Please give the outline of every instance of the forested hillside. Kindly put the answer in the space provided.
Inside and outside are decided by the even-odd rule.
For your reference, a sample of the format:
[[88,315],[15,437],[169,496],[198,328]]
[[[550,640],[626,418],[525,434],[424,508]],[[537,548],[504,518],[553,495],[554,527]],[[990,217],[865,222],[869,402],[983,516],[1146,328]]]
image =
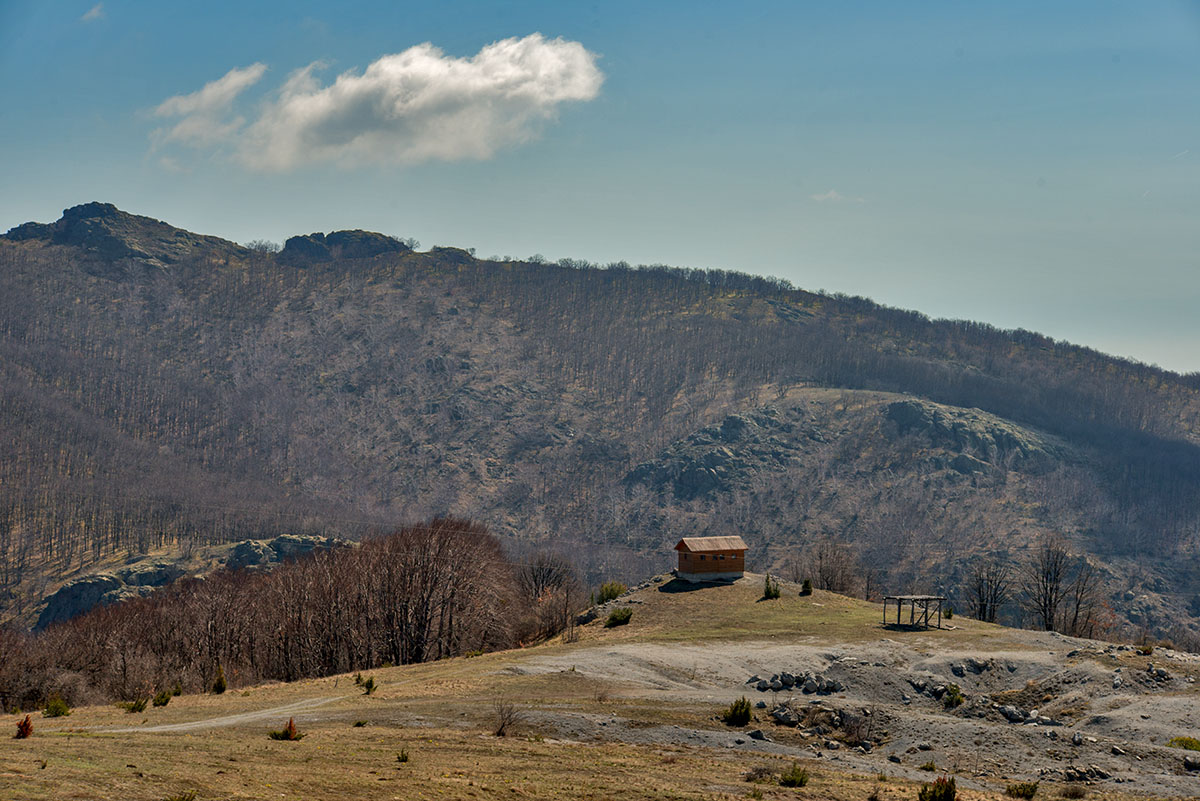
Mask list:
[[816,543],[849,544],[872,590],[942,589],[959,598],[973,563],[1017,559],[1043,534],[1061,535],[1097,568],[1117,625],[1189,628],[1200,577],[1194,558],[1200,524],[1200,375],[1182,376],[1032,334],[884,308],[864,299],[803,292],[780,281],[721,271],[479,259],[455,247],[415,251],[411,243],[361,231],[296,237],[280,252],[195,235],[99,203],[69,209],[57,224],[20,226],[0,241],[0,577],[6,614],[28,622],[45,594],[65,578],[136,554],[297,532],[356,538],[446,513],[484,522],[517,552],[539,545],[573,554],[590,578],[633,576],[667,567],[670,544],[681,535],[740,533],[757,568],[781,569]]

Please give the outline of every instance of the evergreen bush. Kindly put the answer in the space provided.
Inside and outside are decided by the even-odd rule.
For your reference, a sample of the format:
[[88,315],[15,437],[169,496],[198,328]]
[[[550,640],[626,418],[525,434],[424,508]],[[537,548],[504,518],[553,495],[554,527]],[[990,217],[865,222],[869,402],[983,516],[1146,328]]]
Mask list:
[[227,688],[227,684],[222,664],[218,664],[216,676],[211,687],[211,692],[214,694],[223,694]]
[[956,795],[956,790],[954,777],[938,777],[932,784],[923,784],[918,793],[918,801],[955,801]]
[[622,583],[614,581],[603,583],[599,589],[597,603],[602,604],[619,597],[627,591],[627,586]]
[[808,784],[810,777],[808,771],[800,766],[799,762],[793,762],[791,768],[782,774],[779,781],[780,786],[796,788],[797,787],[804,787]]
[[294,722],[294,718],[289,718],[288,722],[284,728],[280,730],[273,730],[269,732],[270,739],[284,741],[297,741],[303,738],[304,734],[298,732]]
[[44,717],[55,717],[66,716],[70,714],[70,708],[66,701],[60,696],[56,694],[49,698],[43,711]]
[[751,704],[745,696],[742,697],[730,704],[724,711],[721,716],[722,720],[728,725],[733,726],[743,726],[749,723],[751,716]]
[[621,608],[614,609],[609,615],[605,622],[605,627],[610,628],[626,624],[630,621],[633,609],[626,607]]

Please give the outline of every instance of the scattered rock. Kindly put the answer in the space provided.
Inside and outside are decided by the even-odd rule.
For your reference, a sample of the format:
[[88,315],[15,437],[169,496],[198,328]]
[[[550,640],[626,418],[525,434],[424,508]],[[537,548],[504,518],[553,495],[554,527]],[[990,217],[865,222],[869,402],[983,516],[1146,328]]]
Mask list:
[[997,710],[1008,720],[1014,723],[1023,722],[1027,717],[1025,713],[1017,707],[1009,705],[1004,705]]
[[759,729],[756,729],[748,732],[748,736],[752,739],[763,741],[769,741],[769,739],[763,731]]

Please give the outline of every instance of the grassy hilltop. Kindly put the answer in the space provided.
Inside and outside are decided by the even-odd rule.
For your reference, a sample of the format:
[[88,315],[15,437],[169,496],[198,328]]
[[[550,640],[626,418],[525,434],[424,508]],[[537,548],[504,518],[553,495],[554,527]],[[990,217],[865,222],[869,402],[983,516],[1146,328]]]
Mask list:
[[[7,741],[0,751],[0,796],[33,799],[96,798],[157,799],[382,798],[638,798],[715,799],[731,798],[915,799],[919,783],[944,774],[955,776],[963,799],[998,799],[1016,781],[1041,781],[1038,798],[1057,798],[1068,787],[1084,787],[1089,798],[1188,797],[1200,779],[1182,768],[1184,752],[1165,741],[1185,732],[1197,699],[1192,681],[1200,666],[1188,656],[1159,652],[1149,657],[1094,642],[1013,630],[954,617],[946,630],[906,631],[883,628],[879,606],[819,591],[804,598],[786,581],[780,600],[761,601],[762,576],[751,576],[731,585],[686,591],[663,576],[609,605],[634,609],[628,625],[606,629],[603,615],[570,635],[530,648],[369,672],[379,688],[368,696],[350,675],[174,698],[167,706],[132,714],[110,706],[77,708],[68,717],[34,717],[34,737]],[[841,693],[759,692],[745,682],[750,675],[814,669],[845,683]],[[716,716],[741,695],[766,703],[746,726],[726,726]],[[954,709],[912,684],[921,677],[960,684],[966,701]],[[1034,704],[1054,725],[1010,724],[997,708]],[[811,777],[803,791],[778,786],[778,775],[797,761]],[[769,714],[787,700],[808,719],[797,726],[777,724]],[[504,738],[495,736],[498,701],[512,705],[518,717]],[[284,743],[267,738],[293,717],[303,740]],[[1098,768],[1110,778],[1068,781],[1064,772],[1074,766]],[[1169,668],[1168,680],[1144,682],[1148,660]],[[1123,689],[1110,691],[1112,674],[1128,677]],[[857,749],[857,739],[872,741],[870,754]],[[863,729],[863,709],[876,721]],[[1088,739],[1071,744],[1075,731]]]

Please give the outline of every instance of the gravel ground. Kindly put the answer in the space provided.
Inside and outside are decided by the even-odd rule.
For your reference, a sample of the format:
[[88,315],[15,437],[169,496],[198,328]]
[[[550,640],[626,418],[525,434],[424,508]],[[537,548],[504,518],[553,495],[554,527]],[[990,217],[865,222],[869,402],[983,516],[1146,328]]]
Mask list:
[[[742,695],[767,704],[744,729],[730,729],[714,721],[691,728],[647,725],[612,717],[539,712],[539,721],[567,739],[691,745],[814,756],[835,760],[847,768],[927,779],[918,767],[928,762],[985,780],[1062,782],[1076,768],[1095,786],[1121,785],[1126,791],[1200,796],[1200,773],[1183,770],[1185,751],[1165,746],[1172,736],[1200,734],[1200,695],[1193,680],[1200,670],[1197,656],[1159,650],[1149,658],[1102,643],[1063,637],[1054,633],[1015,631],[1006,634],[1008,648],[983,652],[935,651],[926,641],[915,647],[896,637],[834,647],[755,642],[689,644],[631,643],[534,656],[507,671],[528,674],[574,671],[614,687],[619,695],[678,704],[702,717]],[[767,713],[784,701],[801,711],[815,707],[856,715],[871,710],[873,749],[862,754],[851,741],[831,751],[827,741],[846,737],[837,729],[804,737],[802,729],[777,725]],[[791,690],[759,692],[745,681],[754,674],[766,679],[781,672],[812,673],[843,683],[845,691],[826,695]],[[951,711],[929,691],[950,682],[958,685],[968,700]],[[1014,724],[999,710],[1007,705],[1038,716]],[[771,741],[752,740],[747,731],[758,727]],[[1166,670],[1169,678],[1155,679],[1147,663]]]

